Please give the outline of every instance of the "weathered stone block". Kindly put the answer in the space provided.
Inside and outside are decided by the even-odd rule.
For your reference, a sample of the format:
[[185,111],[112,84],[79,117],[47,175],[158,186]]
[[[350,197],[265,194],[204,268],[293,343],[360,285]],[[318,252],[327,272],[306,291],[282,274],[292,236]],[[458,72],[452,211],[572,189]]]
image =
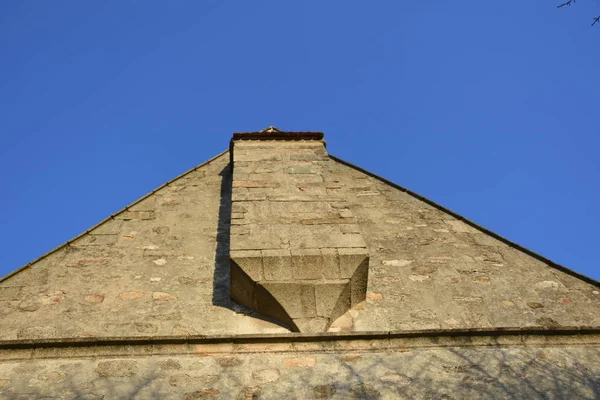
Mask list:
[[286,249],[276,250],[272,250],[267,249],[262,251],[263,263],[263,270],[265,279],[271,281],[280,280],[290,280],[293,278],[292,273],[292,260],[290,251]]
[[256,282],[261,281],[263,278],[262,255],[260,250],[232,250],[230,254],[231,260],[239,266],[252,280]]
[[342,280],[338,281],[332,281],[320,282],[315,284],[315,296],[317,315],[321,317],[336,319],[331,316],[339,301],[342,304],[337,307],[339,309],[345,308],[346,310],[350,308],[350,290],[345,290],[348,286],[351,280]]
[[[281,239],[276,234],[262,231],[259,237],[254,234],[257,230],[263,230],[259,226],[254,232],[253,229],[254,225],[233,225],[231,228],[231,234],[232,238],[230,244],[231,251],[238,250],[265,249],[277,249],[281,248]],[[248,235],[245,231],[249,228],[252,234]],[[241,235],[236,237],[234,238],[235,235]]]
[[347,224],[343,225],[340,225],[340,231],[344,234],[360,234],[360,231],[358,225],[352,224]]
[[346,218],[353,218],[354,216],[354,215],[351,211],[346,209],[347,210],[340,210],[339,213],[340,217],[345,219]]
[[171,294],[163,292],[153,292],[152,295],[153,300],[158,301],[172,301],[177,300],[177,297]]
[[351,305],[352,307],[361,302],[365,300],[366,296],[368,276],[369,263],[369,259],[365,258],[359,265],[355,270],[350,283],[350,287]]
[[244,213],[248,211],[247,205],[241,202],[236,202],[231,205],[231,212],[234,213]]
[[103,361],[99,362],[96,368],[96,371],[101,378],[112,377],[130,377],[136,374],[137,366],[137,362],[132,360],[116,360],[112,361]]
[[338,249],[340,264],[340,274],[341,278],[351,278],[359,265],[368,257],[368,253],[366,248],[341,248]]
[[309,167],[290,167],[282,169],[284,170],[282,171],[287,174],[313,174],[317,172],[313,169]]
[[230,262],[230,295],[233,300],[242,305],[252,308],[254,304],[254,298],[255,282],[234,262]]
[[241,162],[248,161],[252,162],[263,161],[282,161],[281,155],[277,154],[272,154],[264,153],[260,151],[249,151],[245,152],[236,152],[235,154],[234,161],[236,162],[243,161]]
[[338,254],[337,249],[333,248],[320,248],[322,259],[322,276],[326,279],[340,279],[339,258]]
[[241,181],[234,180],[233,185],[234,188],[273,188],[278,187],[281,185],[280,184],[276,182],[263,180],[259,181],[257,180],[251,181],[247,180]]
[[299,154],[291,154],[289,157],[290,161],[322,161],[327,160],[326,156],[317,153],[309,150]]
[[314,291],[314,285],[295,282],[265,282],[261,284],[281,305],[292,319],[297,318],[313,317],[316,316],[316,309]]
[[264,193],[251,193],[236,191],[235,190],[232,194],[232,201],[236,202],[239,201],[251,201],[266,200],[267,198],[266,192]]
[[298,328],[300,332],[305,332],[309,333],[316,332],[325,332],[329,323],[329,319],[321,317],[316,317],[314,318],[298,318],[293,320],[295,324]]
[[[279,301],[278,297],[290,295],[285,289],[277,285],[270,285],[267,283],[263,284],[256,284],[254,294],[252,308],[262,314],[273,318],[289,327],[293,331],[297,330],[295,325],[290,316],[290,311]],[[296,293],[292,293],[293,296],[302,295],[302,291],[296,291]],[[302,308],[291,311],[302,313]]]
[[307,280],[315,279],[319,279],[323,276],[322,269],[323,262],[320,249],[316,248],[316,249],[291,249],[292,263],[292,274],[294,279],[309,279]]

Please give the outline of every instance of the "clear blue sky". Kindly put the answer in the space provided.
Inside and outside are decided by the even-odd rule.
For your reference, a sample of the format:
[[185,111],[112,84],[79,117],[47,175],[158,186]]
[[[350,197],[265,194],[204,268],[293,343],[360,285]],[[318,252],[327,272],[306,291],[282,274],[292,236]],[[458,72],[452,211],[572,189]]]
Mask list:
[[600,174],[600,25],[589,27],[593,16],[600,15],[600,4],[587,0],[557,11],[555,1],[260,1],[1,1],[0,5],[0,177],[3,183],[0,199],[0,277],[66,241],[175,176],[226,149],[233,131],[259,130],[271,124],[285,130],[324,130],[330,152],[425,196],[506,237],[578,272],[599,279]]

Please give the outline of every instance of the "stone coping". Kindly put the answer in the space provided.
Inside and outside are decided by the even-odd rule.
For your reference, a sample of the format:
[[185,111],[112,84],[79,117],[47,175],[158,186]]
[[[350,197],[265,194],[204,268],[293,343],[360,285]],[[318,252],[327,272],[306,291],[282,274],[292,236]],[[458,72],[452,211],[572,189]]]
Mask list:
[[0,352],[4,350],[22,349],[81,347],[170,345],[195,344],[243,344],[262,343],[266,344],[289,343],[312,343],[365,341],[380,341],[400,339],[417,339],[433,341],[443,346],[448,339],[459,338],[467,339],[534,336],[543,337],[595,336],[594,343],[600,345],[600,326],[581,326],[577,327],[512,327],[488,329],[484,328],[454,329],[405,330],[376,332],[355,332],[291,333],[261,334],[219,335],[161,336],[128,336],[31,339],[0,340]]
[[321,132],[268,132],[260,131],[258,132],[237,132],[233,134],[232,141],[239,140],[322,140],[325,134]]

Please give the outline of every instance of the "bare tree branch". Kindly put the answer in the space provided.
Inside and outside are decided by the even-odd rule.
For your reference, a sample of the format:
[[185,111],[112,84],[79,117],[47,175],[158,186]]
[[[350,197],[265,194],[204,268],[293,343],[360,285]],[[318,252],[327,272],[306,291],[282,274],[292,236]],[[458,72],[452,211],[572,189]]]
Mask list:
[[561,8],[565,6],[569,6],[577,1],[575,0],[570,0],[557,6],[557,8]]
[[[577,0],[569,0],[565,2],[558,5],[557,8],[561,8],[565,6],[569,6],[577,2],[575,1]],[[597,23],[600,23],[600,16],[593,18],[593,23],[590,25],[593,26]]]

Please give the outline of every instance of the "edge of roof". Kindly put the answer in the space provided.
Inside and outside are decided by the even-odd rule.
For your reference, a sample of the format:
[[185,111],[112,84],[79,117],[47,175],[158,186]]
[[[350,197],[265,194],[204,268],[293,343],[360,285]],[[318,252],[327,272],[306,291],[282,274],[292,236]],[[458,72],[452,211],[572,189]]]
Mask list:
[[483,227],[472,221],[445,207],[414,192],[371,172],[330,154],[329,157],[335,161],[361,172],[382,182],[404,192],[413,197],[439,210],[448,214],[485,234],[486,234],[502,242],[507,245],[528,255],[558,270],[600,288],[600,282],[592,278],[577,272],[553,261],[496,233]]
[[289,132],[280,131],[276,132],[268,132],[260,131],[258,132],[236,132],[233,134],[232,141],[241,140],[322,140],[324,137],[324,133],[320,132],[311,132],[307,131]]
[[114,219],[118,215],[128,210],[129,208],[134,206],[163,188],[191,173],[209,164],[229,152],[229,150],[225,150],[205,162],[194,167],[173,178],[140,198],[122,208],[78,235],[42,255],[25,265],[11,272],[4,276],[0,277],[0,284],[11,277],[27,269],[36,263],[56,252],[70,245],[71,243],[87,234],[98,227],[107,222]]

